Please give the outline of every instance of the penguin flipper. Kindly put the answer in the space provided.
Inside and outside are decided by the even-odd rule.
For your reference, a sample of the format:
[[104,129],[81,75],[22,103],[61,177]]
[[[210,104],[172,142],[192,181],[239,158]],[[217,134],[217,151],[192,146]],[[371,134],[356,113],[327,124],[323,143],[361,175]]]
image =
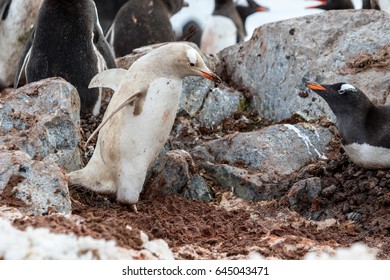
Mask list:
[[117,67],[116,66],[114,55],[114,53],[112,49],[105,38],[99,26],[96,26],[94,30],[93,37],[94,37],[93,41],[95,46],[97,50],[103,58],[105,62],[106,69],[109,69]]
[[143,91],[137,91],[131,95],[114,110],[102,120],[101,124],[96,128],[88,139],[85,144],[86,147],[89,142],[90,142],[106,123],[118,112],[124,107],[130,104],[135,101],[138,97],[141,97],[145,95],[145,92]]
[[91,81],[88,87],[88,88],[92,88],[101,87],[110,88],[115,91],[118,89],[121,82],[125,77],[127,70],[126,70],[119,68],[114,68],[112,69],[106,70],[99,73],[94,76]]
[[11,5],[12,0],[7,0],[9,1],[5,1],[2,3],[0,3],[0,16],[1,20],[5,20],[7,18],[10,5]]
[[[14,85],[14,89],[16,89],[18,87],[22,74],[25,69],[30,57],[32,45],[34,38],[35,33],[35,29],[33,29],[25,45],[22,53],[19,60],[17,71],[15,76]],[[28,83],[27,76],[26,78],[26,82]]]

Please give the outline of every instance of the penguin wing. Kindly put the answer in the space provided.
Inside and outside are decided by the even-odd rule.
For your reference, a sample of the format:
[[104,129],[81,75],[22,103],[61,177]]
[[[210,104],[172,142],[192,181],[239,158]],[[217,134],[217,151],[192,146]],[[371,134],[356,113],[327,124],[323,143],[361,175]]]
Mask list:
[[[86,143],[85,144],[86,147],[87,145],[108,121],[118,112],[124,107],[134,102],[139,98],[142,103],[147,92],[147,90],[145,91],[138,91],[132,94],[114,110],[111,112],[106,116],[104,118],[101,123],[94,131],[88,139]],[[138,107],[136,103],[135,110],[139,107],[139,105]]]
[[94,29],[93,37],[93,41],[95,46],[97,50],[103,58],[105,62],[106,68],[106,69],[115,68],[116,66],[114,55],[114,53],[112,49],[109,45],[102,32],[100,26],[96,25]]
[[0,16],[1,20],[5,20],[7,18],[9,9],[11,4],[12,0],[6,0],[4,1],[0,1]]
[[[17,71],[15,76],[14,85],[15,90],[18,86],[23,72],[29,60],[31,52],[31,50],[35,34],[35,29],[33,29],[25,45],[19,60]],[[27,81],[27,76],[26,79]]]
[[112,69],[106,70],[99,73],[94,76],[91,81],[88,87],[88,88],[92,88],[101,87],[110,88],[115,91],[119,88],[120,83],[125,79],[125,76],[127,72],[128,71],[120,68],[114,68]]

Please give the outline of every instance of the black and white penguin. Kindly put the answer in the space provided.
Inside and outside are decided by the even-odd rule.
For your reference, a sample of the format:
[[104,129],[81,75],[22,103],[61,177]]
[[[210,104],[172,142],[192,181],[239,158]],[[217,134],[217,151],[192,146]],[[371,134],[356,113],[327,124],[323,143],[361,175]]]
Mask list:
[[180,11],[182,7],[187,6],[187,3],[182,0],[129,0],[118,12],[110,29],[109,33],[110,42],[114,49],[116,58],[129,54],[136,48],[157,43],[176,41],[176,37],[170,21],[170,17]]
[[313,83],[306,83],[306,86],[323,98],[326,101],[337,118],[337,125],[345,152],[353,162],[362,167],[370,169],[379,169],[390,168],[390,106],[375,106],[362,91],[352,85],[344,83],[340,83],[328,85],[324,85]]
[[268,11],[269,9],[258,4],[252,0],[247,0],[247,6],[234,3],[232,0],[215,0],[215,5],[212,17],[208,20],[203,32],[201,39],[201,43],[200,47],[203,53],[214,54],[214,55],[223,49],[238,42],[243,42],[247,34],[245,28],[245,23],[248,16],[256,12]]
[[390,0],[370,0],[370,5],[371,9],[375,9],[385,11],[389,13],[390,13]]
[[101,98],[101,92],[97,89],[88,89],[89,81],[98,73],[107,68],[112,68],[116,66],[112,51],[104,37],[98,21],[96,6],[92,0],[69,0],[65,1],[51,0],[44,0],[40,10],[36,25],[26,45],[19,63],[18,71],[15,80],[16,88],[23,70],[25,69],[26,80],[28,83],[51,77],[61,77],[75,86],[79,93],[81,104],[81,116],[91,112],[95,116],[100,112]]
[[22,54],[23,48],[32,30],[32,27],[36,20],[42,0],[0,0],[0,79],[0,89],[14,85],[13,84],[17,69],[20,56]]
[[320,5],[316,5],[307,7],[309,9],[318,8],[316,9],[331,10],[335,10],[350,9],[354,9],[354,6],[351,0],[318,0],[322,3]]
[[[266,7],[258,4],[253,0],[247,0],[247,6],[242,5],[238,4],[237,3],[236,8],[244,25],[244,30],[245,28],[246,19],[251,15],[257,12],[264,12],[269,11],[269,8]],[[245,34],[247,34],[246,30],[245,29]]]
[[100,24],[103,30],[104,34],[106,33],[112,24],[116,15],[119,10],[128,0],[94,0],[95,3],[97,8]]

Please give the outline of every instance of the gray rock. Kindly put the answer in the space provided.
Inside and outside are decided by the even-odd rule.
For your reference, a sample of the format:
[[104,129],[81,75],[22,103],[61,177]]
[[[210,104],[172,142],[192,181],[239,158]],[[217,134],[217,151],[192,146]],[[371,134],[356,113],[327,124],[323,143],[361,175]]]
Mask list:
[[267,183],[263,183],[263,174],[259,173],[251,174],[244,169],[224,164],[215,164],[208,162],[203,166],[207,172],[221,187],[227,191],[233,191],[234,194],[241,198],[249,201],[264,200],[270,200],[281,196],[280,188],[276,188],[277,184]]
[[292,186],[287,195],[287,196],[291,209],[301,213],[306,213],[309,219],[317,220],[321,213],[320,211],[320,201],[319,196],[321,192],[321,179],[317,177],[313,177],[299,181]]
[[20,151],[0,151],[0,193],[7,192],[7,196],[11,195],[23,201],[27,205],[21,210],[33,215],[45,215],[53,213],[71,214],[71,205],[66,176],[61,168],[50,158],[46,158],[41,161],[32,160],[28,155]]
[[180,101],[180,111],[185,111],[189,116],[198,120],[200,124],[206,126],[217,125],[222,122],[222,120],[232,115],[241,109],[240,105],[245,99],[242,94],[242,93],[223,86],[217,88],[213,88],[213,82],[204,79],[199,77],[189,77],[184,80],[182,93]]
[[326,147],[330,141],[332,136],[331,132],[326,128],[321,127],[315,128],[307,128],[302,125],[275,125],[264,128],[260,130],[246,133],[240,133],[234,136],[228,136],[221,139],[214,140],[196,148],[191,152],[195,159],[199,161],[221,162],[270,174],[286,175],[298,170],[305,165],[322,157]]
[[334,120],[334,116],[325,102],[313,93],[306,89],[303,82],[310,81],[325,83],[347,82],[356,86],[365,92],[376,103],[390,103],[388,99],[390,79],[390,33],[383,32],[390,29],[390,15],[384,12],[372,10],[342,10],[323,13],[267,24],[259,27],[249,41],[225,49],[218,54],[220,60],[219,73],[223,73],[222,78],[238,87],[245,87],[253,96],[252,109],[258,110],[260,114],[266,118],[278,121],[292,116],[296,111],[313,118],[319,118],[325,115]]
[[29,84],[10,93],[0,99],[0,149],[5,150],[20,150],[25,152],[34,159],[52,158],[59,166],[69,172],[82,168],[82,163],[78,144],[81,138],[79,130],[79,99],[77,91],[72,85],[61,79],[47,79],[38,82]]
[[190,154],[182,150],[173,150],[161,155],[153,165],[148,172],[149,173],[145,183],[142,195],[141,194],[142,199],[150,200],[160,196],[181,193],[184,187],[193,175],[195,166],[191,157]]
[[207,184],[207,183],[203,177],[198,174],[195,174],[188,182],[186,186],[183,191],[183,196],[191,200],[201,200],[205,202],[207,202],[211,201],[212,197],[211,191]]

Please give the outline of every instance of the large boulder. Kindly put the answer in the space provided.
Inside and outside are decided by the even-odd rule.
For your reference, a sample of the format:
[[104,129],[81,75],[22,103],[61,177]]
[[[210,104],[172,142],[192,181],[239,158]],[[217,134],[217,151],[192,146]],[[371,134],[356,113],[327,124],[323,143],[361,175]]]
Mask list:
[[2,203],[18,206],[20,210],[26,214],[39,215],[45,215],[54,213],[71,214],[71,204],[66,175],[51,158],[46,158],[42,161],[32,160],[26,153],[19,151],[0,151],[0,192]]
[[259,111],[261,115],[269,119],[277,121],[290,117],[297,112],[312,118],[319,118],[325,115],[334,120],[334,116],[325,102],[304,87],[304,81],[315,81],[321,83],[347,82],[356,86],[365,92],[376,103],[388,103],[387,97],[389,93],[390,77],[390,35],[387,31],[390,27],[390,15],[384,12],[372,10],[343,10],[341,11],[332,11],[263,25],[256,30],[250,40],[242,44],[238,44],[223,50],[218,55],[220,62],[218,73],[235,88],[242,87],[249,91],[253,97],[251,107]]
[[82,168],[81,155],[78,145],[81,137],[79,129],[80,125],[79,111],[80,103],[78,94],[76,90],[73,86],[62,79],[55,79],[48,79],[33,83],[27,85],[0,97],[0,150],[19,150],[26,153],[35,160],[41,160],[45,158],[51,158],[62,168],[68,172]]

